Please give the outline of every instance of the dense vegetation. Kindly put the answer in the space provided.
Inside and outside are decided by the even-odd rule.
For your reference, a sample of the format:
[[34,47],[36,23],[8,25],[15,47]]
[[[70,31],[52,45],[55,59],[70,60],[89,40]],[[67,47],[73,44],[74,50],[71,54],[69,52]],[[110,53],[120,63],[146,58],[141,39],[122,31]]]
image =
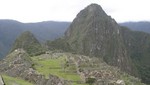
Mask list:
[[33,34],[28,31],[27,31],[23,33],[18,37],[13,45],[12,50],[11,48],[11,52],[17,49],[25,49],[23,50],[27,51],[27,53],[31,56],[40,54],[44,52],[44,49],[39,42],[34,36]]
[[150,74],[149,76],[150,72],[150,61],[149,63],[150,57],[149,58],[150,54],[150,34],[142,32],[136,31],[132,31],[125,27],[122,27],[122,34],[124,38],[126,47],[127,47],[128,51],[129,54],[133,62],[137,68],[139,76],[141,77],[142,81],[146,83],[150,83]]

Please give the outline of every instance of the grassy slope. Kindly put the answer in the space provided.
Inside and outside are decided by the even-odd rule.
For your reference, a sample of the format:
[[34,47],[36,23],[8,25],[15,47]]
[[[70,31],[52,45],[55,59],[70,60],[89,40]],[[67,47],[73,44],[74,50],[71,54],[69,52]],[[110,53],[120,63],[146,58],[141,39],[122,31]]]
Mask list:
[[3,79],[5,83],[5,85],[33,85],[33,84],[19,78],[16,78],[5,75],[2,75]]
[[[87,85],[85,84],[79,84],[75,81],[82,81],[81,80],[80,76],[76,73],[75,73],[73,69],[75,68],[73,67],[64,68],[63,64],[64,65],[66,61],[65,59],[66,57],[64,56],[52,59],[50,58],[46,59],[48,58],[43,59],[45,58],[41,58],[41,56],[35,56],[37,57],[32,57],[32,61],[33,60],[35,64],[34,67],[37,71],[46,76],[47,79],[49,75],[50,74],[55,75],[66,80],[74,81],[76,82],[73,82],[73,85]],[[69,73],[68,71],[69,69]]]

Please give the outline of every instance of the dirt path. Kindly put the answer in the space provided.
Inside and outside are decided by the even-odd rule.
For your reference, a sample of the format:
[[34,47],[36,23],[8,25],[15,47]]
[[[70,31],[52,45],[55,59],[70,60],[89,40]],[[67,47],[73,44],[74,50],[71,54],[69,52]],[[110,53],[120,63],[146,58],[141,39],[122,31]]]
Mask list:
[[2,76],[0,74],[0,85],[4,85],[4,82]]

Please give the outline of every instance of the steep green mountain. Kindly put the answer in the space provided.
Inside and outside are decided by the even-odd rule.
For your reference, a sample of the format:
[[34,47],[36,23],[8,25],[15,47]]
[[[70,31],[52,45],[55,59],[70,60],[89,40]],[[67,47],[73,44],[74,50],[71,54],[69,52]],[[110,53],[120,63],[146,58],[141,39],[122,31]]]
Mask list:
[[105,13],[99,5],[95,4],[91,4],[80,12],[77,16],[73,21],[70,26],[65,33],[65,37],[58,39],[54,41],[50,41],[46,44],[49,46],[49,49],[61,49],[66,51],[70,51],[74,53],[86,55],[91,56],[95,56],[99,58],[102,58],[106,63],[111,65],[116,66],[132,75],[133,75],[142,79],[142,82],[147,83],[149,84],[150,78],[149,73],[150,75],[150,62],[149,64],[150,58],[150,51],[149,53],[150,47],[150,35],[146,33],[137,31],[132,31],[124,27],[119,26],[115,21],[114,19],[113,19]]
[[131,29],[131,30],[138,31],[142,31],[148,33],[150,33],[150,22],[146,21],[141,21],[139,22],[128,22],[120,23],[121,26],[125,26]]
[[25,31],[29,31],[33,33],[37,39],[41,42],[45,42],[47,40],[53,40],[59,37],[63,36],[63,35],[65,31],[68,27],[70,24],[70,22],[63,22],[47,21],[35,23],[22,23],[17,21],[11,20],[0,20],[0,59],[6,56],[6,55],[9,51],[13,44],[13,43],[17,37],[18,36]]
[[28,54],[32,56],[35,55],[37,55],[43,52],[44,52],[44,50],[39,42],[34,36],[31,32],[27,31],[25,32],[23,32],[15,41],[11,50],[11,52],[17,49],[25,49],[23,50],[27,51]]
[[72,50],[78,53],[93,56],[100,57],[104,59],[104,61],[111,65],[117,66],[123,70],[128,72],[130,73],[134,72],[135,73],[137,72],[133,71],[133,66],[130,58],[127,52],[127,50],[124,44],[122,36],[120,33],[120,27],[116,22],[116,21],[106,14],[100,6],[96,4],[92,4],[90,5],[81,11],[73,21],[68,30],[66,31],[65,36],[66,41],[69,45]]

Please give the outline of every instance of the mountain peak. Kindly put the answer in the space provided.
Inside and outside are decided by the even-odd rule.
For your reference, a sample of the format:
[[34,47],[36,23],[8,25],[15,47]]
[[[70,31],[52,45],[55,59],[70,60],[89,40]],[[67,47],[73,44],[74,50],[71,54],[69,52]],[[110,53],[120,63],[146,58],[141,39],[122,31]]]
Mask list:
[[22,33],[16,40],[13,46],[11,51],[13,51],[19,48],[20,50],[20,48],[25,50],[28,54],[32,56],[32,55],[36,55],[42,52],[43,50],[41,44],[39,42],[34,36],[31,32],[27,31],[26,31]]
[[130,72],[132,71],[132,66],[129,64],[133,62],[131,62],[129,57],[127,53],[126,54],[126,49],[124,45],[124,42],[121,35],[120,34],[120,26],[116,23],[114,19],[113,19],[105,13],[100,5],[94,4],[92,4],[88,6],[79,13],[70,26],[71,27],[67,30],[65,35],[66,35],[67,42],[73,51],[78,52],[76,53],[82,54],[99,57],[102,57],[106,63],[107,62],[109,64],[120,67],[123,70]]
[[77,16],[77,17],[88,16],[97,16],[106,17],[107,15],[104,11],[100,5],[96,4],[91,4],[89,5],[82,10],[80,12]]
[[[104,11],[100,5],[96,4],[91,4],[89,5],[79,12],[76,17],[73,21],[74,22],[70,25],[70,29],[67,30],[65,34],[67,37],[72,36],[70,35],[74,35],[70,32],[74,30],[74,26],[76,26],[77,23],[78,25],[81,24],[83,26],[85,26],[81,28],[83,29],[81,30],[85,29],[89,29],[88,28],[92,29],[97,28],[98,23],[99,23],[99,25],[104,23],[102,22],[107,22],[112,20]],[[75,29],[79,29],[82,27],[78,27],[79,28],[75,28]],[[86,27],[88,25],[87,24],[92,26],[90,27],[91,26]],[[102,28],[101,28],[99,29],[104,29]],[[96,22],[97,24],[95,24]]]
[[103,10],[101,6],[97,4],[93,3],[94,4],[91,4],[88,6],[87,7],[89,10],[90,11]]

